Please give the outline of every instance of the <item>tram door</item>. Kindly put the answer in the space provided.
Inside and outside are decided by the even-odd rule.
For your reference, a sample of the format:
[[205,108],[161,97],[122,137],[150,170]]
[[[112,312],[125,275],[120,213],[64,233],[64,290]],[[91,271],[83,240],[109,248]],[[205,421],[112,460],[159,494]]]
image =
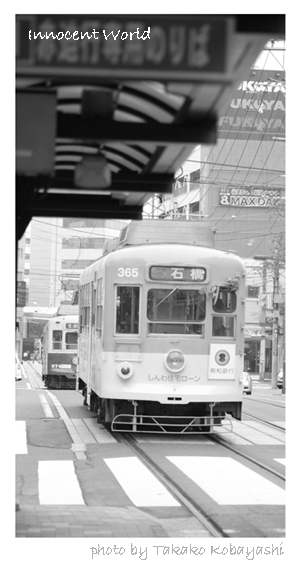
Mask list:
[[94,348],[95,326],[96,322],[95,320],[96,298],[96,272],[94,276],[94,281],[90,283],[90,288],[89,292],[90,298],[89,329],[89,334],[88,357],[89,362],[88,366],[87,387],[87,404],[90,409],[90,399],[92,387],[94,381],[95,363]]

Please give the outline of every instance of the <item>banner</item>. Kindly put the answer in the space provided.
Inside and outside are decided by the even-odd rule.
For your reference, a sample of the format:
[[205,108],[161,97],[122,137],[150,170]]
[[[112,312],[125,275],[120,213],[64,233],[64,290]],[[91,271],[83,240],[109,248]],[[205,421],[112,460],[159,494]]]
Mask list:
[[259,188],[222,188],[220,191],[220,197],[219,204],[223,206],[234,207],[269,207],[277,205],[281,197],[281,193],[279,190],[275,190]]

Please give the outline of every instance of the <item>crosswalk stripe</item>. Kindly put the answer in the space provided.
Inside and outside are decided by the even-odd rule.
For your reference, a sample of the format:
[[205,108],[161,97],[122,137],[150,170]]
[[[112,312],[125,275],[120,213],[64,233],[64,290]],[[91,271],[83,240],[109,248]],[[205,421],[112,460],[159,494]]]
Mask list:
[[119,458],[105,458],[104,460],[134,505],[139,507],[160,506],[181,506],[149,470],[141,463],[137,457],[123,457]]
[[275,458],[274,460],[285,466],[286,462],[285,458]]
[[214,500],[221,505],[285,505],[285,491],[270,481],[233,459],[228,457],[167,457],[170,461]]
[[15,421],[15,454],[27,454],[28,452],[27,446],[26,431],[26,422],[24,421]]
[[38,461],[38,468],[39,500],[41,505],[74,505],[85,504],[75,471],[73,461]]

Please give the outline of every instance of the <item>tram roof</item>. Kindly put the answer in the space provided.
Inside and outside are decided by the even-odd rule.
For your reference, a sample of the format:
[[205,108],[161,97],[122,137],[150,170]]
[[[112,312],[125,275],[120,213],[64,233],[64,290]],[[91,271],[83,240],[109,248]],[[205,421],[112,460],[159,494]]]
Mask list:
[[[250,15],[81,15],[16,15],[17,57],[16,71],[17,107],[17,236],[21,237],[33,216],[141,219],[143,205],[154,194],[171,193],[175,174],[198,144],[214,144],[217,136],[217,120],[229,103],[233,93],[268,41],[272,39],[285,39],[285,16],[272,14]],[[121,34],[134,29],[150,35],[129,43],[109,39],[89,44],[84,39],[81,43],[38,38],[29,40],[29,33],[65,30],[69,23],[78,30],[96,29],[107,32],[113,28]]]

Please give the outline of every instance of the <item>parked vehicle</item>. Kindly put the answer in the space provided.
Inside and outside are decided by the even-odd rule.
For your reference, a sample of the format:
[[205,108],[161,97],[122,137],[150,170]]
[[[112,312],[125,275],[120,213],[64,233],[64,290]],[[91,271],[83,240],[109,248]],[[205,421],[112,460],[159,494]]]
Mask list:
[[250,374],[246,371],[244,371],[243,374],[243,392],[248,395],[251,395],[252,393],[252,379]]
[[16,352],[15,355],[15,380],[22,380],[22,374],[21,365],[18,354]]
[[280,369],[280,370],[277,376],[277,388],[282,389],[283,385],[283,369]]

